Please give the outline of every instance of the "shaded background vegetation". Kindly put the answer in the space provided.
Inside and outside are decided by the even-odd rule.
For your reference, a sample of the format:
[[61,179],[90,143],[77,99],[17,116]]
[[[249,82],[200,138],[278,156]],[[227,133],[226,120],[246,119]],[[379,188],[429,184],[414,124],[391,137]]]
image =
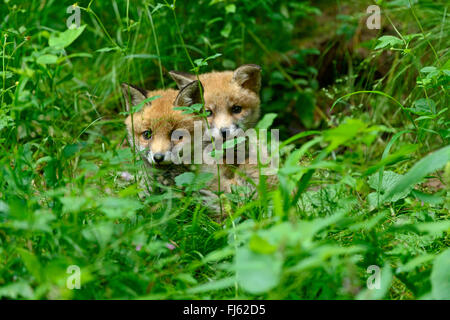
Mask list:
[[[389,298],[394,299],[449,298],[449,253],[448,249],[449,211],[449,132],[448,92],[450,74],[448,6],[445,1],[382,1],[382,29],[370,31],[366,26],[368,1],[178,1],[174,4],[155,1],[80,1],[82,30],[68,33],[66,8],[73,3],[62,1],[9,1],[0,2],[1,53],[0,164],[0,298],[251,298],[296,299]],[[279,129],[284,143],[277,190],[268,192],[263,185],[258,188],[258,196],[253,201],[236,193],[227,195],[226,210],[231,216],[220,226],[197,198],[201,183],[181,184],[142,198],[138,184],[121,180],[121,172],[138,172],[140,165],[126,145],[119,85],[125,81],[148,89],[175,87],[166,71],[193,69],[186,51],[202,72],[234,68],[245,63],[257,63],[263,68],[262,112],[278,114],[272,126]],[[82,269],[82,289],[70,291],[66,286],[67,266],[76,265]],[[381,290],[367,290],[366,284],[370,264],[381,267]]]

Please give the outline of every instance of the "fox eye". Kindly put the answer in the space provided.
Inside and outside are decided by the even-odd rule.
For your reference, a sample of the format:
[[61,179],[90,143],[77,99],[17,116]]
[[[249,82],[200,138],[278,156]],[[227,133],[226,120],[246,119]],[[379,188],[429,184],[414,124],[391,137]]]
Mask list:
[[142,135],[145,140],[147,140],[151,139],[152,134],[151,130],[147,130],[143,132]]
[[208,109],[204,112],[206,112],[206,116],[209,117],[211,117],[213,113],[212,110]]
[[237,114],[238,114],[242,111],[242,107],[240,106],[235,105],[235,107],[234,105],[231,109],[232,113]]

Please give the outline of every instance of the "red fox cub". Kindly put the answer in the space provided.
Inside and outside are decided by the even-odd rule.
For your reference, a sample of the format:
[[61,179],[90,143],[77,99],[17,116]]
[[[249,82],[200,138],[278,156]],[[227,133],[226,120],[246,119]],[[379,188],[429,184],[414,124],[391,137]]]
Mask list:
[[[243,133],[248,129],[253,128],[259,119],[260,111],[260,101],[259,94],[261,86],[261,67],[253,64],[245,64],[233,71],[213,72],[199,75],[199,79],[203,86],[205,110],[208,115],[208,121],[211,133],[214,137],[218,137],[222,140],[227,140]],[[243,175],[252,180],[257,184],[259,180],[258,167],[253,164],[249,164],[247,157],[244,162],[230,161],[227,157],[226,165],[221,165],[220,171],[221,179],[221,191],[230,192],[233,186],[242,185],[247,185],[246,180],[234,171],[241,171]],[[195,75],[171,70],[170,74],[177,84],[179,88],[182,88],[196,78]],[[218,177],[211,182],[212,190],[217,189],[218,185]],[[204,165],[203,170],[211,172],[215,170],[214,166]]]
[[166,185],[172,183],[175,176],[188,169],[185,165],[181,164],[179,154],[185,144],[191,144],[191,137],[194,127],[194,119],[191,115],[183,114],[182,111],[173,109],[174,107],[183,106],[187,106],[201,102],[200,93],[200,83],[197,81],[193,81],[178,92],[172,89],[164,90],[147,91],[127,84],[122,84],[122,89],[126,103],[126,108],[128,112],[135,106],[142,102],[149,97],[159,96],[159,98],[145,104],[142,109],[128,116],[125,121],[128,133],[128,139],[131,146],[135,146],[138,151],[147,165],[159,169],[164,179],[158,177],[158,181]]
[[[204,87],[204,93],[205,111],[207,112],[209,125],[213,136],[222,136],[224,140],[230,137],[236,136],[238,130],[241,129],[244,131],[255,126],[259,118],[260,112],[260,102],[259,93],[261,85],[261,67],[253,64],[245,64],[233,71],[213,72],[199,75],[199,79]],[[169,73],[175,81],[180,89],[197,78],[194,75],[182,72],[172,71]]]

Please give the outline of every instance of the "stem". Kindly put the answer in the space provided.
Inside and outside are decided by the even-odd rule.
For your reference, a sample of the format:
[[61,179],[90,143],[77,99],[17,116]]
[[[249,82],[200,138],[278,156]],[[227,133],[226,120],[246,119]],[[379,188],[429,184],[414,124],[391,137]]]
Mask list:
[[[199,75],[199,68],[196,67],[188,51],[183,38],[178,22],[175,10],[175,6],[176,0],[174,2],[172,6],[165,0],[166,5],[172,10],[173,15],[176,28],[180,41],[188,59],[196,75],[196,79],[200,82]],[[223,216],[223,208],[221,196],[221,187],[220,170],[220,166],[217,162],[217,169],[218,189],[217,193],[218,193],[220,212],[221,216]],[[201,109],[202,114],[205,114],[205,103],[203,95],[203,91],[202,86],[199,86],[202,103],[202,111]],[[216,151],[213,136],[211,133],[210,135],[214,153],[216,156]],[[208,130],[210,133],[210,127],[206,117],[203,116],[205,122]]]
[[6,32],[4,36],[4,41],[2,50],[3,54],[2,59],[2,86],[3,92],[2,92],[0,109],[3,108],[4,96],[5,89],[6,85],[6,81],[5,64],[5,52],[7,35]]
[[90,9],[91,2],[88,6],[87,8],[80,7],[80,9],[84,10],[89,13],[92,14],[99,24],[104,33],[112,44],[117,47],[120,47],[112,38],[109,34],[108,32],[99,18],[91,8]]
[[155,44],[156,50],[158,57],[158,64],[159,68],[160,78],[163,88],[164,90],[165,88],[164,79],[163,75],[161,59],[159,47],[156,33],[156,29],[155,29],[152,17],[152,15],[147,6],[146,8],[147,14],[149,18],[151,26]]
[[432,50],[435,56],[437,62],[440,66],[439,56],[437,54],[437,53],[428,38],[429,37],[426,37],[424,30],[419,20],[416,15],[414,7],[410,0],[408,0],[409,2],[412,13],[419,27],[424,38],[427,42]]

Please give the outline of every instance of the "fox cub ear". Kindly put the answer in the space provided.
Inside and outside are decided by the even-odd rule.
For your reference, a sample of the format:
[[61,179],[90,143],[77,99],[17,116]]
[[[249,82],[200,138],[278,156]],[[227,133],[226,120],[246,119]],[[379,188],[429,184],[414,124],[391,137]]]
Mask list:
[[138,104],[142,101],[147,98],[147,95],[146,90],[124,83],[121,84],[123,94],[126,104],[126,111],[129,112],[132,106],[134,106]]
[[203,91],[203,87],[199,81],[195,80],[196,81],[192,81],[182,89],[179,92],[175,100],[174,105],[175,107],[184,106],[189,106],[193,104],[200,103],[202,102],[201,95]]
[[170,71],[169,74],[176,83],[179,89],[181,89],[192,82],[192,81],[196,80],[196,79],[195,75],[184,72],[174,71]]
[[234,71],[232,80],[244,88],[248,89],[258,94],[261,86],[261,67],[257,65],[253,64],[247,64],[241,66]]

